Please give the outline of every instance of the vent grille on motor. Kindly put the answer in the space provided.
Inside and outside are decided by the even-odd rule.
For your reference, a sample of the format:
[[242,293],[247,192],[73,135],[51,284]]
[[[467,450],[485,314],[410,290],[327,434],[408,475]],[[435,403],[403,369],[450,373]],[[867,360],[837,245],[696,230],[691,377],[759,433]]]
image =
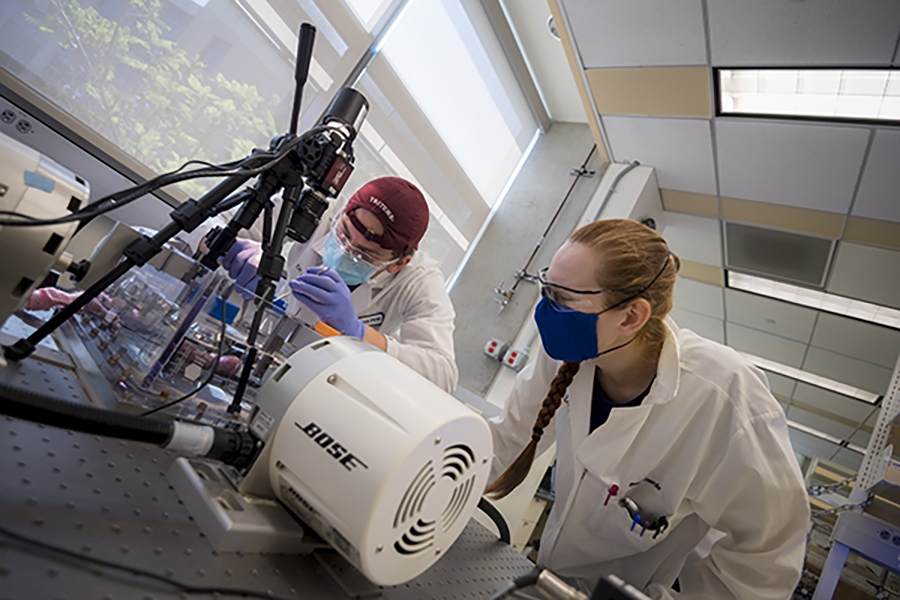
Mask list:
[[394,528],[399,527],[421,510],[428,492],[435,484],[435,478],[433,464],[430,459],[418,473],[406,491],[397,510],[394,521]]
[[454,481],[457,481],[463,478],[468,470],[474,465],[475,459],[474,452],[467,446],[462,444],[452,446],[446,449],[444,453],[441,475],[443,477],[448,477]]
[[475,478],[474,475],[461,485],[456,487],[447,506],[441,516],[442,524],[445,531],[451,528],[462,512],[471,494],[474,484]]
[[441,477],[447,477],[457,484],[444,511],[441,516],[442,525],[445,531],[451,528],[458,518],[470,497],[474,484],[474,475],[468,478],[468,472],[474,467],[475,461],[474,451],[466,445],[460,444],[449,447],[445,450],[441,472]]
[[[439,473],[430,459],[414,478],[404,494],[397,509],[393,524],[395,529],[406,530],[394,544],[394,548],[398,553],[408,556],[420,553],[434,545],[437,536],[449,531],[457,521],[468,503],[474,491],[476,477],[472,471],[475,465],[475,453],[468,445],[458,444],[444,449]],[[433,501],[446,501],[446,505],[439,516],[433,507],[424,512],[435,512],[435,514],[422,514],[428,496],[443,478],[447,479],[438,488],[441,494],[449,493],[448,498],[434,498]],[[407,527],[407,522],[415,520],[413,525]],[[437,529],[439,517],[441,529]]]
[[417,554],[429,548],[434,544],[435,534],[435,521],[424,521],[420,519],[393,545],[399,554],[410,555]]

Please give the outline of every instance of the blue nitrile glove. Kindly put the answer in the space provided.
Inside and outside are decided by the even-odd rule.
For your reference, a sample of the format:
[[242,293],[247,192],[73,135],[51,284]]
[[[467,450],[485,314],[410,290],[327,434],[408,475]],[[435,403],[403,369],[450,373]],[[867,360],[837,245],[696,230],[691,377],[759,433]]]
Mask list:
[[261,245],[257,242],[238,238],[221,261],[222,266],[228,271],[229,275],[237,285],[245,288],[249,291],[255,293],[258,280],[257,270],[262,252]]
[[300,276],[293,280],[289,284],[295,298],[305,306],[312,310],[320,320],[344,334],[362,339],[365,334],[366,327],[356,315],[354,308],[350,290],[336,271],[323,267],[315,267],[308,270],[306,274]]

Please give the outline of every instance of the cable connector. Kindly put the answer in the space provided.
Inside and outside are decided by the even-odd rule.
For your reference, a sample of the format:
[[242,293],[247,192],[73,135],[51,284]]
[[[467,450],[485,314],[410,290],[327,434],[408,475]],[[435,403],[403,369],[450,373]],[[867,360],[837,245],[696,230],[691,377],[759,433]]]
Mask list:
[[219,460],[238,469],[243,469],[251,464],[256,456],[259,445],[258,441],[249,431],[239,431],[215,428],[215,435],[212,446],[205,456],[207,458]]
[[156,255],[159,251],[160,246],[149,237],[145,235],[131,242],[123,251],[123,255],[131,261],[136,266],[142,266]]
[[174,210],[170,214],[171,219],[181,227],[185,232],[191,232],[208,219],[210,211],[204,209],[199,202],[193,199],[189,199],[181,204]]

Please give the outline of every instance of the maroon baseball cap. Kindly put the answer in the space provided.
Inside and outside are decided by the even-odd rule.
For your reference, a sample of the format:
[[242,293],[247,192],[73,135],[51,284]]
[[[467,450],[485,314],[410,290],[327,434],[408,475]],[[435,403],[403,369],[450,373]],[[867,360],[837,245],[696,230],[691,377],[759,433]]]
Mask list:
[[[353,225],[368,240],[373,241],[384,249],[402,252],[412,249],[417,249],[419,242],[424,235],[429,222],[429,214],[426,200],[417,187],[405,179],[394,177],[383,177],[371,181],[360,188],[348,201],[345,212]],[[383,228],[383,234],[377,235],[363,225],[353,213],[357,208],[363,208],[376,215]]]

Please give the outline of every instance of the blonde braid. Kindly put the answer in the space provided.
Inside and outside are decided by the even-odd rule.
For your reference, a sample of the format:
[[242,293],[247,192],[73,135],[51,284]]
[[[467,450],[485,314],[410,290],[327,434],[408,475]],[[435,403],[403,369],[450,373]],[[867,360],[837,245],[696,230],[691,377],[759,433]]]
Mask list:
[[574,362],[564,362],[560,367],[551,383],[549,391],[543,402],[535,422],[531,440],[512,464],[500,477],[486,488],[485,495],[492,499],[499,499],[506,496],[522,483],[530,470],[534,460],[537,446],[545,429],[553,418],[562,401],[566,391],[580,368],[580,363]]

